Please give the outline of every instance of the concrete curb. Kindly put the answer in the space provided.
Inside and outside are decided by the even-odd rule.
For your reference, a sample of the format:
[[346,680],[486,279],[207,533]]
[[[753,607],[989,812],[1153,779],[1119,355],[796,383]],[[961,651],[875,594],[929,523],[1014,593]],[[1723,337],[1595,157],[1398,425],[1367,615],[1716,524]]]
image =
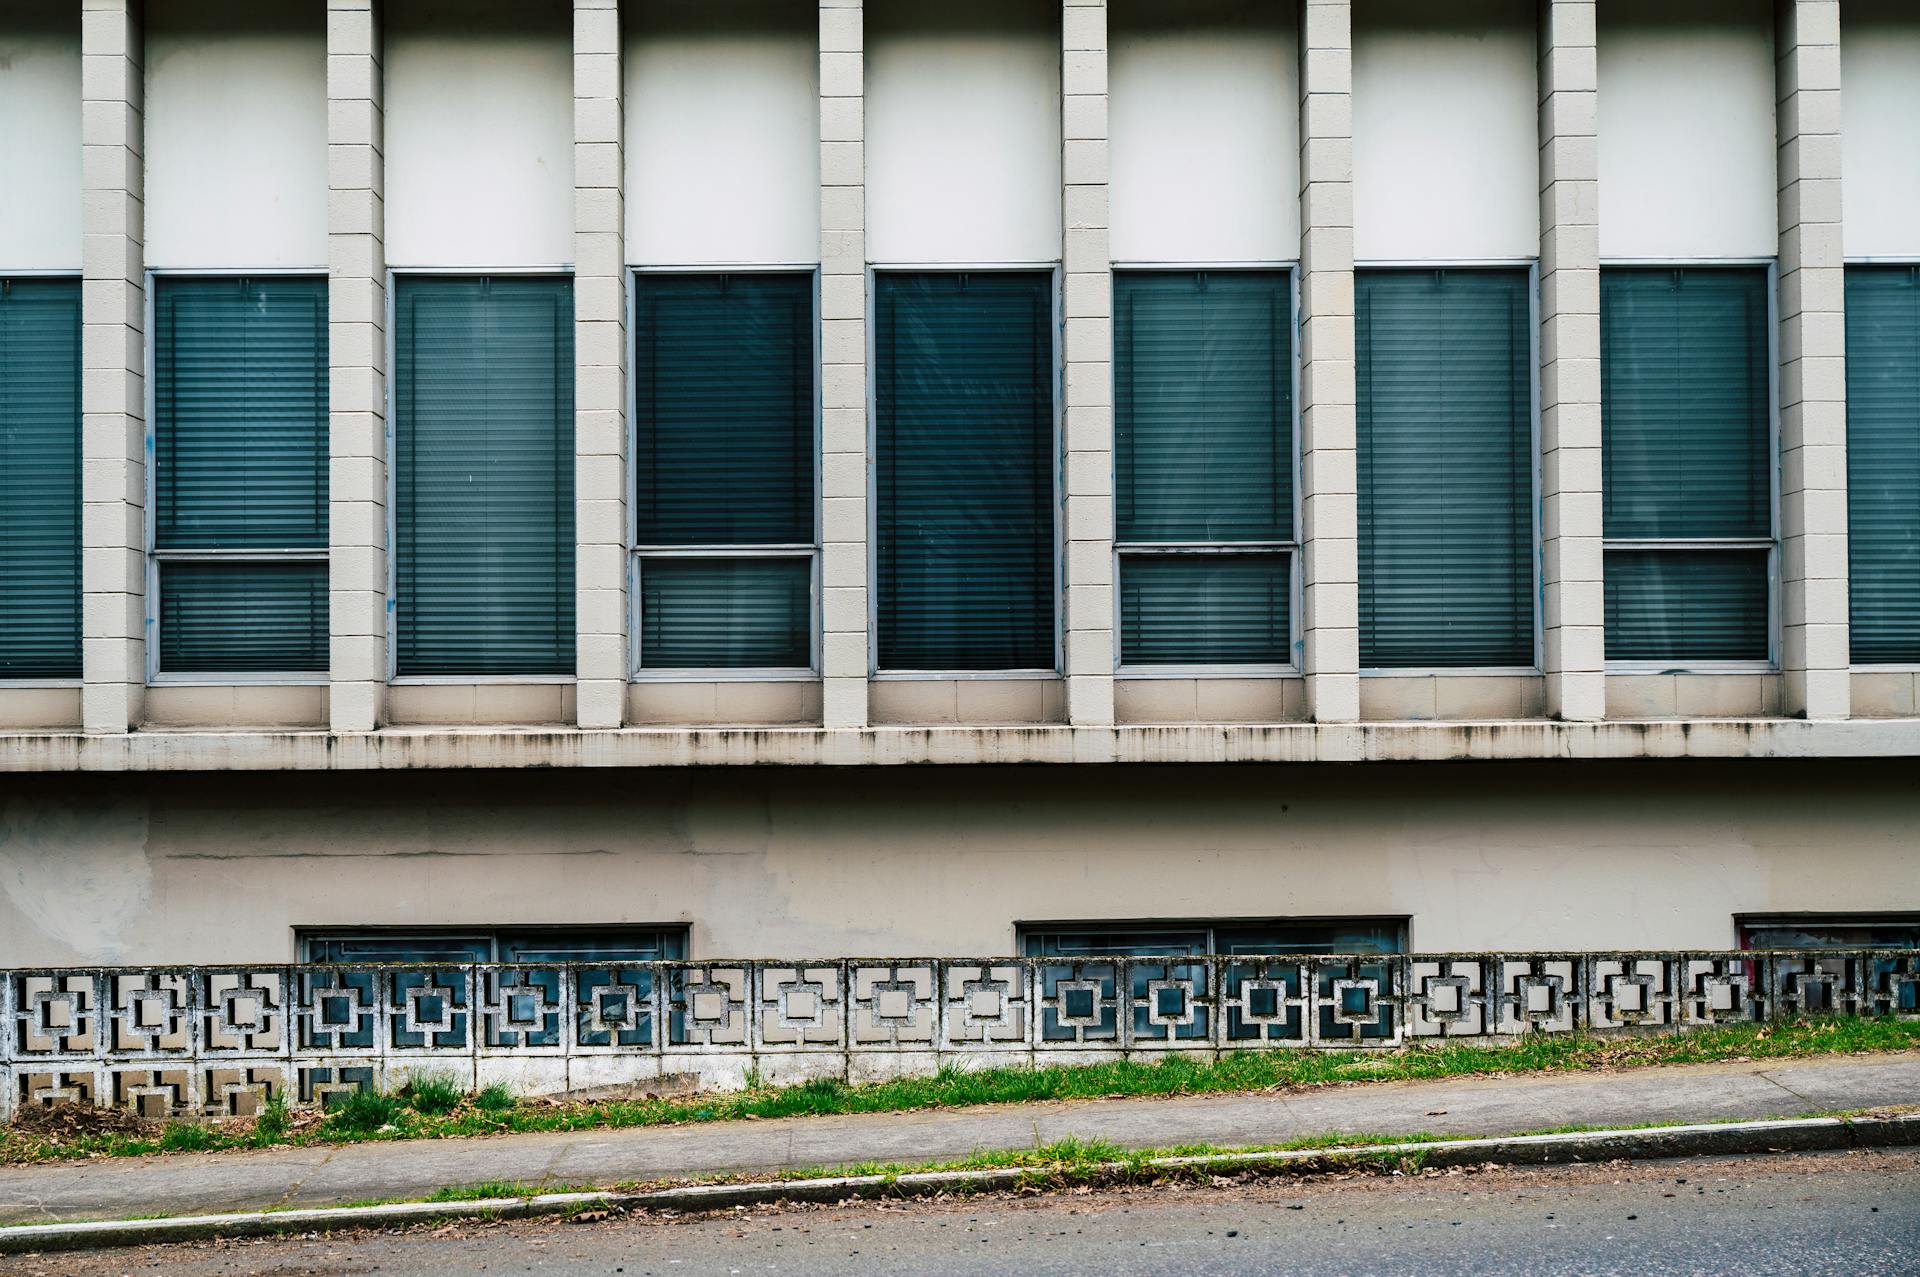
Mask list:
[[[576,1192],[486,1199],[0,1227],[0,1255],[408,1225],[473,1218],[524,1218],[565,1214],[585,1209],[692,1212],[793,1201],[824,1202],[1015,1188],[1044,1168],[997,1168],[680,1186],[644,1192]],[[1423,1166],[1546,1165],[1617,1159],[1640,1159],[1920,1145],[1920,1114],[1886,1117],[1825,1117],[1353,1146],[1338,1148],[1158,1157],[1145,1163],[1150,1169],[1308,1176],[1379,1158],[1417,1157]],[[1087,1169],[1082,1182],[1118,1182],[1134,1169],[1125,1163],[1109,1162]]]

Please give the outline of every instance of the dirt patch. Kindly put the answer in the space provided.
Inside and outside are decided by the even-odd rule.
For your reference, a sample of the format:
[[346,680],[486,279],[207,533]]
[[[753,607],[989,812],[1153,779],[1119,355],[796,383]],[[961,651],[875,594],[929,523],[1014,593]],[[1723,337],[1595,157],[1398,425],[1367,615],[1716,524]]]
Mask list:
[[78,1140],[90,1137],[121,1135],[133,1136],[152,1135],[160,1129],[161,1124],[121,1108],[70,1104],[58,1104],[49,1106],[28,1108],[17,1113],[10,1126],[10,1131],[36,1139],[64,1141]]

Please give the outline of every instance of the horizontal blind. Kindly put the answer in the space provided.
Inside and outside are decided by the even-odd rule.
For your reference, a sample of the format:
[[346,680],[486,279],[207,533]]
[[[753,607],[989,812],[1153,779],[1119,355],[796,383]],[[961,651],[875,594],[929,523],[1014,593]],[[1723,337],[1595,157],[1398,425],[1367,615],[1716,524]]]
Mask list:
[[574,377],[571,280],[510,276],[484,278],[404,277],[396,281],[395,379],[397,582],[397,670],[404,675],[566,674],[574,669]]
[[726,558],[645,558],[641,565],[641,665],[654,669],[711,668],[790,669],[810,666],[811,596],[811,558],[799,557],[762,559]]
[[159,574],[159,667],[165,672],[228,673],[324,671],[328,666],[328,566],[322,562],[163,562]]
[[1768,552],[1764,550],[1610,550],[1604,555],[1606,654],[1608,660],[1693,662],[1704,661],[1760,661],[1768,658]]
[[1029,669],[1054,667],[1053,313],[1049,272],[956,272],[952,273],[882,273],[876,277],[876,535],[878,656],[881,668],[907,670]]
[[1130,665],[1203,664],[1283,664],[1290,659],[1289,599],[1291,581],[1287,554],[1188,553],[1161,555],[1126,555],[1120,561],[1120,602],[1123,663]]
[[1113,278],[1115,327],[1114,370],[1118,535],[1122,542],[1292,540],[1291,308],[1287,274],[1264,271],[1117,272]]
[[0,279],[0,678],[77,678],[81,676],[81,530],[80,285],[78,279]]
[[1602,385],[1605,533],[1612,538],[1765,537],[1771,535],[1770,408],[1767,278],[1764,268],[1611,268],[1601,271]]
[[1920,265],[1892,266],[1848,266],[1846,272],[1847,446],[1852,660],[1858,663],[1920,663]]
[[1356,272],[1356,301],[1361,662],[1369,668],[1517,666],[1533,664],[1532,429],[1529,276],[1522,270],[1421,269]]
[[641,545],[700,545],[802,543],[814,540],[814,391],[813,286],[811,274],[639,274],[635,283],[636,522]]
[[328,543],[328,304],[325,278],[160,278],[154,284],[154,350],[155,546],[159,549],[320,548]]

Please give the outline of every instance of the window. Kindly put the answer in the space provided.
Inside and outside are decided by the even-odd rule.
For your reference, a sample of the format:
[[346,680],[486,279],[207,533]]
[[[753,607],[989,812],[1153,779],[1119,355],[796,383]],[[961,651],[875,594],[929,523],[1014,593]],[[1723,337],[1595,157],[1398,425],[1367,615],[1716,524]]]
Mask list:
[[1614,661],[1673,663],[1764,662],[1769,656],[1772,527],[1770,354],[1767,274],[1764,268],[1610,268],[1601,272],[1606,657]]
[[727,273],[723,274],[641,274],[635,277],[636,519],[640,605],[639,665],[643,669],[792,669],[812,666],[812,611],[815,529],[814,437],[815,365],[813,280],[807,273]]
[[970,271],[943,273],[881,273],[875,278],[876,618],[878,662],[887,671],[1046,670],[1055,669],[1054,326],[1051,273]]
[[396,281],[395,390],[396,673],[405,676],[565,675],[574,670],[574,381],[572,288],[570,279],[527,276],[404,277]]
[[406,931],[379,929],[334,930],[302,934],[299,946],[303,961],[319,963],[406,963],[413,964],[506,962],[545,963],[606,961],[633,962],[683,959],[686,955],[685,928],[569,927],[540,929],[431,929]]
[[165,674],[319,673],[328,669],[328,288],[325,278],[277,277],[161,278],[154,280],[154,550],[158,594],[156,671]]
[[[1920,950],[1920,915],[1883,915],[1807,914],[1737,919],[1740,948],[1751,950],[1784,949],[1890,950]],[[1894,957],[1867,959],[1863,974],[1871,987],[1884,989],[1901,962]],[[1903,1013],[1920,1012],[1920,984],[1904,983],[1893,987],[1896,1008]],[[1816,964],[1820,970],[1845,978],[1844,962],[1822,958]],[[1834,1011],[1830,993],[1815,992],[1816,1008]]]
[[1846,270],[1847,443],[1851,624],[1851,659],[1857,663],[1920,664],[1920,265],[1849,266]]
[[1524,269],[1382,269],[1356,272],[1360,662],[1363,668],[1464,667],[1531,667],[1535,664],[1530,283]]
[[1353,919],[1204,922],[1030,924],[1019,927],[1023,953],[1028,957],[1179,956],[1263,954],[1391,954],[1405,951],[1405,921],[1397,919],[1363,918]]
[[1116,495],[1122,665],[1283,665],[1291,661],[1291,564],[1294,545],[1291,304],[1287,273],[1262,271],[1119,272],[1114,276]]
[[80,283],[72,278],[0,278],[0,679],[78,679],[81,675],[81,534]]

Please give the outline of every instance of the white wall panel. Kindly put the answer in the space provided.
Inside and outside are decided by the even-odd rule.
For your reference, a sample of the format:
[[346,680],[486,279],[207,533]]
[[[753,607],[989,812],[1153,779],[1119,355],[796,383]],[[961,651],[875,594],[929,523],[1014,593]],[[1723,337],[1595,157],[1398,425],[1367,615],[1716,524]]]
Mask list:
[[322,5],[275,0],[149,0],[147,11],[146,88],[146,253],[153,268],[325,267],[327,261],[326,83],[325,14]]
[[804,263],[818,258],[819,192],[817,10],[783,0],[652,0],[631,8],[626,39],[627,252],[637,264]]
[[1463,0],[1443,6],[1411,0],[1373,0],[1354,6],[1354,253],[1360,261],[1531,258],[1539,253],[1535,7],[1526,0]]
[[965,5],[934,5],[915,0],[872,0],[866,14],[866,92],[868,253],[875,262],[997,262],[1058,260],[1061,250],[1060,179],[1061,150],[1059,5],[1051,0],[986,0]]
[[1297,7],[1285,0],[1116,0],[1110,11],[1111,246],[1116,261],[1219,262],[1293,260],[1299,254]]
[[1920,257],[1920,9],[1909,0],[1848,0],[1842,9],[1843,250],[1850,256]]
[[1765,0],[1608,0],[1599,7],[1600,248],[1604,258],[1774,257],[1777,249],[1772,8]]
[[40,0],[0,0],[0,274],[10,270],[78,270],[81,264],[81,69],[79,5],[55,6]]
[[386,6],[385,85],[387,259],[395,268],[552,266],[572,261],[573,220],[572,15],[567,0],[390,0]]

